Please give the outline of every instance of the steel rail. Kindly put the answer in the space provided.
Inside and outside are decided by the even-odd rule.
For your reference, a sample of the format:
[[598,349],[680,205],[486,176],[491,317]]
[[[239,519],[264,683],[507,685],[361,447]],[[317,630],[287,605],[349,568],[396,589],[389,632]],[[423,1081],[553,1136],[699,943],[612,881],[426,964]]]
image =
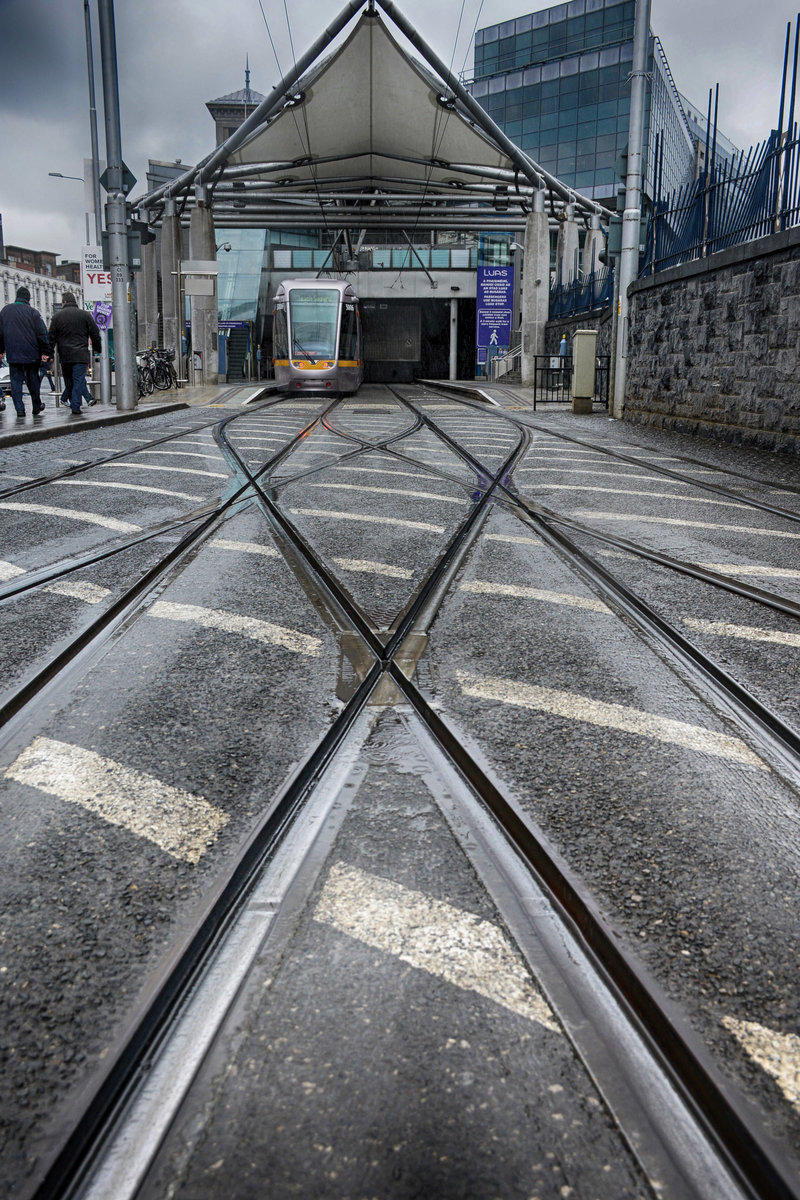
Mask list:
[[[203,518],[133,584],[129,587],[54,656],[11,693],[0,705],[0,732],[51,682],[57,682],[62,673],[71,666],[78,655],[91,651],[136,610],[142,599],[163,577],[166,571],[201,539],[225,513],[245,497],[252,485],[249,478],[229,496]],[[318,416],[289,440],[289,447],[304,437],[320,421]],[[236,413],[223,420],[223,426],[247,414]],[[269,462],[280,461],[287,451],[285,446]],[[113,548],[104,558],[129,547],[127,546]],[[34,586],[40,585],[46,581],[40,577]],[[28,590],[22,585],[18,585],[18,590]],[[7,740],[7,730],[2,740]]]
[[[384,647],[325,567],[308,548],[258,482],[257,475],[264,476],[273,458],[254,475],[239,457],[239,469],[248,476],[245,487],[257,489],[267,510],[305,559],[315,581],[332,582],[331,598],[347,614],[376,659],[357,691],[281,794],[276,798],[246,845],[243,855],[215,887],[199,924],[176,948],[116,1052],[106,1066],[100,1082],[82,1108],[67,1137],[49,1161],[36,1173],[20,1200],[47,1200],[72,1195],[94,1162],[111,1122],[120,1114],[133,1089],[146,1075],[148,1062],[158,1046],[231,920],[249,892],[258,874],[352,726],[413,624],[416,616],[461,547],[469,530],[487,506],[494,488],[488,489],[473,508],[419,591],[418,597]],[[229,419],[220,428],[220,436],[226,438]],[[501,470],[521,451],[518,445]],[[238,451],[229,443],[228,450],[238,458]]]

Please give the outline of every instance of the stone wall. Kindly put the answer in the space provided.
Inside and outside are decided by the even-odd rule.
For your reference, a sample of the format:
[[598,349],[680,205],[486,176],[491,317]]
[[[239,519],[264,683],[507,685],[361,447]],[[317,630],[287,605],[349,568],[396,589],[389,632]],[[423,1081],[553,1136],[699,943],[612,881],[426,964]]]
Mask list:
[[576,330],[594,329],[598,330],[597,355],[607,355],[611,353],[612,311],[610,307],[603,310],[597,310],[577,316],[550,320],[545,329],[545,354],[552,355],[558,354],[562,334],[566,333],[571,348],[572,336]]
[[794,228],[634,282],[630,290],[630,341],[624,419],[659,427],[703,434],[739,443],[800,453],[800,228]]

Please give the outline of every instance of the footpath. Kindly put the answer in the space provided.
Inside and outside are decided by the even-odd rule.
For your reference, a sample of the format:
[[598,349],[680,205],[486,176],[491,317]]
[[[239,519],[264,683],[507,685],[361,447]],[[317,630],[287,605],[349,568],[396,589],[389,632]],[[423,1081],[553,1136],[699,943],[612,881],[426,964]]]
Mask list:
[[41,399],[45,406],[44,412],[32,417],[30,398],[25,394],[26,415],[24,420],[18,419],[10,398],[6,398],[6,410],[0,414],[0,448],[81,432],[97,427],[104,428],[117,424],[144,419],[191,407],[214,406],[225,407],[230,402],[241,404],[259,397],[275,386],[271,381],[238,385],[225,384],[202,386],[187,386],[141,398],[134,410],[120,411],[113,405],[105,405],[99,401],[91,407],[83,406],[81,418],[73,418],[69,407],[59,404],[59,393],[42,392]]

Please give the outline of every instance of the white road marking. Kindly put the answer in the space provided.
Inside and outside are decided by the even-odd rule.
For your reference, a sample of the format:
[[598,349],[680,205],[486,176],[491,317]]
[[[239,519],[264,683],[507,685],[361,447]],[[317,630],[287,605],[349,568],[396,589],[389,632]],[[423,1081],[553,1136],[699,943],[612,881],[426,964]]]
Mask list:
[[315,911],[315,919],[367,945],[391,955],[417,969],[442,979],[463,990],[474,992],[528,1020],[536,1022],[554,1033],[562,1033],[550,1007],[534,989],[530,976],[503,931],[493,923],[427,895],[346,864],[336,863],[331,869]]
[[43,591],[81,600],[87,603],[94,604],[100,603],[112,594],[111,590],[88,582],[63,580],[44,586]]
[[618,495],[624,495],[640,497],[651,499],[674,499],[684,503],[697,503],[741,509],[745,502],[715,500],[710,498],[684,495],[673,493],[649,492],[638,490],[602,487],[596,485],[560,484],[548,484],[544,485],[545,489],[550,490],[584,491]]
[[529,536],[513,535],[507,535],[495,533],[488,533],[484,535],[486,540],[492,540],[510,543],[530,544],[539,546],[543,545],[541,539]]
[[711,622],[693,618],[684,618],[683,623],[688,627],[696,631],[716,635],[783,645],[791,647],[800,647],[800,634],[794,634],[768,630],[758,627],[742,626],[721,622]]
[[416,498],[422,498],[436,500],[441,502],[462,505],[466,503],[465,499],[449,497],[439,494],[408,489],[375,487],[364,485],[354,485],[338,483],[313,483],[308,485],[315,488],[345,490],[351,490],[376,494],[406,496]]
[[290,510],[293,515],[300,515],[320,517],[342,520],[361,521],[378,524],[386,524],[438,533],[445,533],[445,527],[424,522],[419,522],[396,518],[357,514],[327,510],[299,508],[294,508]]
[[3,481],[7,480],[25,482],[33,480],[35,477],[17,475],[7,474],[3,474]]
[[309,656],[319,656],[322,640],[295,630],[255,618],[224,610],[218,610],[190,604],[182,604],[165,601],[156,601],[147,611],[150,616],[176,621],[192,623],[227,633],[239,634],[265,644],[279,645],[289,650]]
[[193,451],[157,450],[143,450],[138,451],[138,455],[145,454],[172,457],[188,457],[206,459],[219,463],[220,461],[220,454],[205,454]]
[[127,533],[140,531],[141,527],[135,524],[83,511],[78,512],[66,507],[59,507],[28,503],[0,501],[0,509],[29,513],[37,513],[45,515],[60,517],[66,520],[75,520],[104,527],[114,531]]
[[681,746],[717,757],[725,758],[765,770],[766,766],[740,739],[684,722],[618,704],[603,702],[576,693],[530,685],[514,679],[473,676],[464,671],[456,671],[463,692],[467,695],[537,710],[583,722]]
[[278,551],[271,547],[248,541],[240,541],[221,538],[217,538],[212,540],[210,544],[223,549],[261,555],[267,557],[280,557]]
[[[588,469],[573,469],[569,474],[582,476],[593,475],[606,479],[615,478],[626,481],[643,481],[652,483],[656,481],[653,475],[644,475],[633,473],[629,474],[624,472],[618,473],[616,468],[603,471]],[[558,467],[524,467],[515,469],[515,475],[533,473],[556,473],[563,474],[563,469]],[[671,480],[670,485],[687,487],[691,485],[687,481]]]
[[723,573],[732,573],[736,575],[746,575],[796,579],[800,579],[800,570],[759,565],[727,563],[717,563],[704,562],[696,564],[703,568]]
[[346,571],[377,574],[400,579],[412,579],[413,571],[408,569],[370,560],[363,560],[337,557],[332,560]]
[[128,490],[194,501],[200,501],[204,497],[196,495],[161,488],[149,487],[145,485],[136,485],[119,482],[108,482],[89,480],[58,480],[48,486],[71,486],[109,488]]
[[580,597],[576,595],[546,590],[532,587],[511,585],[477,580],[462,583],[460,590],[472,593],[496,596],[507,596],[525,599],[530,599],[564,605],[610,615],[612,611],[599,600]]
[[[41,590],[83,600],[89,603],[100,603],[111,594],[110,590],[87,582],[64,580],[46,586]],[[0,561],[0,581],[7,581],[28,573],[25,569],[5,561]]]
[[776,1081],[785,1098],[800,1112],[800,1035],[779,1033],[756,1022],[725,1016],[721,1022],[734,1036],[753,1060]]
[[114,760],[77,746],[38,736],[6,771],[6,777],[54,796],[67,803],[75,804],[113,824],[124,828],[152,842],[174,858],[195,864],[228,821],[228,815],[202,797],[164,783],[153,776],[127,767]]
[[196,475],[210,478],[229,479],[228,474],[207,471],[191,468],[183,468],[171,466],[139,463],[119,462],[101,464],[109,468],[116,468],[137,470],[156,471]]
[[367,473],[378,474],[385,478],[394,477],[403,477],[421,479],[429,479],[428,473],[424,473],[405,471],[386,470],[382,468],[354,467],[339,466],[332,469],[334,472]]
[[792,539],[800,539],[800,533],[777,531],[772,529],[703,522],[692,519],[681,519],[628,513],[602,512],[591,510],[574,510],[570,515],[575,518],[590,518],[606,520],[624,520],[630,522],[652,523],[679,526],[689,529],[693,528],[719,530]]

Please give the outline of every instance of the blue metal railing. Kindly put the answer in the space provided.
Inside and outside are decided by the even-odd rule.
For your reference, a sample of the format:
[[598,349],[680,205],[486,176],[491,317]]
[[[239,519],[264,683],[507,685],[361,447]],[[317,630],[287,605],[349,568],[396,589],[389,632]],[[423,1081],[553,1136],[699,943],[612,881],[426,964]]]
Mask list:
[[549,319],[553,319],[566,317],[606,307],[613,301],[613,268],[609,267],[590,273],[579,280],[574,280],[565,284],[558,281],[550,288]]

